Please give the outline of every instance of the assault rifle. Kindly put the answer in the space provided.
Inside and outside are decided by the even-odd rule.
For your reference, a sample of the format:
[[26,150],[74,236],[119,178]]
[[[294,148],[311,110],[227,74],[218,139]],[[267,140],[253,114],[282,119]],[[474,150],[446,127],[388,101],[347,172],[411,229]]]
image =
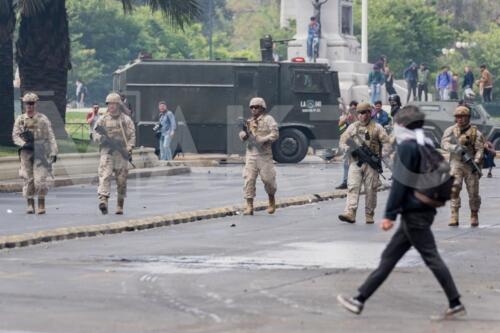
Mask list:
[[465,146],[459,143],[458,139],[454,134],[452,138],[456,145],[456,149],[452,152],[461,157],[461,161],[469,167],[473,174],[476,173],[481,177],[482,177],[482,171],[478,164],[474,161],[474,156],[471,155]]
[[455,150],[455,153],[461,156],[461,161],[465,164],[471,169],[472,173],[476,173],[481,177],[482,177],[482,173],[481,169],[478,165],[474,160],[474,158],[467,150],[463,145],[457,144],[457,146]]
[[247,122],[243,117],[239,117],[238,120],[240,129],[246,133],[248,136],[249,134],[247,124]]
[[361,167],[363,163],[365,163],[380,174],[382,175],[383,171],[381,158],[378,156],[363,142],[361,144],[357,144],[352,138],[348,138],[346,143],[351,149],[351,155],[358,159],[357,166]]
[[108,134],[106,129],[101,125],[99,125],[95,127],[95,132],[102,136],[103,137],[102,144],[106,146],[110,149],[109,153],[111,154],[115,151],[119,152],[122,156],[125,159],[134,167],[132,168],[136,168],[135,164],[134,164],[132,159],[132,155],[127,152],[124,148],[120,141],[110,138]]

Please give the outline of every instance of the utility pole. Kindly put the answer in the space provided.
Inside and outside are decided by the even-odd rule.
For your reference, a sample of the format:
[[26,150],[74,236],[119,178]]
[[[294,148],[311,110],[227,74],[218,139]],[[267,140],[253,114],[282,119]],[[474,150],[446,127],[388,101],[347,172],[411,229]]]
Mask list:
[[362,28],[361,49],[361,62],[364,63],[368,63],[368,0],[362,0]]
[[213,61],[213,10],[213,0],[209,0],[208,7],[208,37],[209,55],[209,59]]

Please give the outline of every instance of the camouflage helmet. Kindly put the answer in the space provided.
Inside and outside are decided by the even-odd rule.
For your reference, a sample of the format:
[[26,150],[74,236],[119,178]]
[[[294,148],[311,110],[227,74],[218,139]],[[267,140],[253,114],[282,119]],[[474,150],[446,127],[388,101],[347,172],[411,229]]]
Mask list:
[[22,98],[22,102],[27,103],[31,102],[32,103],[36,102],[40,99],[39,98],[35,93],[31,92],[27,92]]
[[249,104],[250,108],[252,106],[259,106],[263,108],[263,109],[267,109],[267,107],[266,103],[264,99],[260,97],[255,97],[251,99]]
[[367,111],[371,111],[371,107],[370,103],[362,102],[364,103],[359,103],[356,108],[356,111],[359,112]]
[[468,107],[464,106],[459,106],[455,109],[454,114],[454,116],[470,116],[470,109]]
[[111,103],[121,103],[121,96],[117,93],[111,93],[107,95],[106,100],[106,104]]

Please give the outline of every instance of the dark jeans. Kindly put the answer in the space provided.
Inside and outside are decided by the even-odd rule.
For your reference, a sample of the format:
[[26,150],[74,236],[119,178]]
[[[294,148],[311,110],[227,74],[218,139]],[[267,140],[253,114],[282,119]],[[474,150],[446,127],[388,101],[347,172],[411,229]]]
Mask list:
[[413,100],[416,100],[416,98],[417,82],[415,81],[407,81],[407,87],[408,91],[407,98],[407,104],[410,99],[410,97],[413,93]]
[[484,88],[483,91],[483,101],[486,102],[491,102],[492,88]]
[[398,262],[409,249],[414,246],[421,256],[428,268],[431,270],[445,292],[448,300],[453,300],[460,296],[458,292],[450,272],[438,252],[433,234],[431,230],[431,226],[434,218],[434,212],[410,212],[403,215],[399,227],[383,252],[381,258],[379,265],[369,276],[365,282],[359,289],[360,294],[367,299],[369,298],[386,279]]
[[428,99],[428,85],[426,84],[420,84],[420,82],[417,86],[418,96],[418,101],[422,101],[422,93],[424,93],[425,100],[427,103]]

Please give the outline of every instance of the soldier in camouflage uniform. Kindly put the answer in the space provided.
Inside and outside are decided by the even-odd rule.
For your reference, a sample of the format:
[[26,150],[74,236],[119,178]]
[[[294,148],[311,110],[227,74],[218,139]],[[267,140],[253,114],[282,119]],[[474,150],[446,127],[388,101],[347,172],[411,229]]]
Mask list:
[[463,163],[469,157],[481,168],[484,152],[484,138],[482,134],[475,126],[470,124],[470,110],[465,106],[459,106],[454,113],[456,124],[448,128],[444,133],[442,138],[441,147],[450,154],[451,173],[455,178],[452,190],[452,197],[450,202],[451,210],[451,218],[448,226],[458,226],[459,222],[459,209],[461,205],[460,193],[463,182],[465,182],[469,198],[469,204],[471,211],[471,218],[470,222],[471,226],[475,227],[479,225],[478,214],[481,203],[481,198],[479,194],[479,179],[481,176],[481,172],[472,168],[470,164]]
[[243,215],[253,215],[253,203],[256,192],[255,188],[257,176],[260,175],[269,199],[268,213],[272,214],[276,211],[275,194],[277,189],[276,180],[276,174],[273,161],[272,148],[272,143],[278,139],[279,135],[278,126],[273,117],[265,113],[266,109],[266,103],[262,98],[256,97],[251,100],[249,105],[252,116],[246,123],[246,131],[242,130],[239,134],[240,139],[247,142],[246,159],[244,171],[243,175],[244,179],[244,194],[246,201],[246,207]]
[[[339,219],[344,222],[355,223],[360,191],[363,183],[366,194],[365,199],[365,216],[367,224],[374,224],[374,213],[377,202],[377,189],[380,184],[378,172],[366,163],[358,165],[358,159],[350,154],[350,162],[348,176],[348,189],[346,206],[343,214],[339,214]],[[371,119],[371,107],[369,103],[359,103],[356,109],[358,114],[358,121],[349,126],[346,131],[342,134],[340,141],[340,149],[346,151],[352,151],[358,147],[351,147],[348,145],[348,139],[352,139],[359,147],[363,142],[369,147],[372,152],[381,157],[383,147],[384,152],[390,150],[390,138],[383,127]]]
[[[117,205],[116,214],[123,214],[124,200],[126,196],[129,157],[135,144],[136,136],[134,124],[130,117],[120,112],[121,101],[120,94],[112,93],[107,96],[106,101],[108,108],[107,113],[99,119],[96,125],[96,131],[95,138],[100,144],[100,160],[98,172],[99,180],[98,192],[99,202],[99,208],[103,214],[108,214],[108,200],[110,196],[111,184],[111,175],[115,174],[117,186]],[[108,136],[107,137],[98,131],[99,126],[104,128]]]
[[56,162],[58,149],[51,123],[45,115],[37,112],[36,103],[39,99],[37,95],[33,93],[26,93],[21,100],[24,104],[25,112],[16,119],[13,130],[12,137],[14,143],[20,147],[19,154],[21,163],[19,172],[24,181],[23,190],[23,195],[27,200],[28,207],[26,212],[29,214],[35,214],[35,208],[34,197],[38,194],[38,214],[45,214],[45,197],[48,192],[47,178],[51,173],[52,163]]

